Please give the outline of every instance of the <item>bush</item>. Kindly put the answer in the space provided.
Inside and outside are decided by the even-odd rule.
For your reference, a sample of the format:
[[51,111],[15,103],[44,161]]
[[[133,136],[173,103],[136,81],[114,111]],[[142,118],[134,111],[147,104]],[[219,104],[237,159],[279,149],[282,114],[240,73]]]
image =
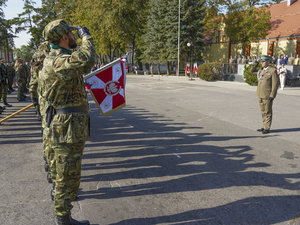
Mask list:
[[247,65],[247,63],[244,67],[244,76],[245,82],[249,84],[249,85],[253,85],[254,86],[258,84],[257,76],[257,72],[262,65],[261,64],[260,62],[257,67],[255,69],[253,73],[250,72],[251,69],[254,64],[251,64]]
[[[245,65],[244,68],[244,76],[245,82],[249,84],[249,85],[256,86],[258,85],[257,74],[258,70],[262,67],[261,61],[254,70],[253,74],[252,72],[251,74],[250,70],[254,64]],[[276,67],[276,65],[272,64],[270,64],[270,67]]]
[[199,66],[198,69],[198,76],[202,79],[207,81],[222,80],[222,77],[223,65],[224,64],[215,62],[213,63],[205,63]]

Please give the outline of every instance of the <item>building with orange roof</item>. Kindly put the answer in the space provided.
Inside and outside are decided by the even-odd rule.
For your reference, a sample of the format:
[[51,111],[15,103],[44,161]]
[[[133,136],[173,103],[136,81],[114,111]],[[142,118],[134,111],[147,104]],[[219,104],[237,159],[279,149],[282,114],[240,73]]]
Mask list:
[[[271,21],[271,29],[265,39],[260,39],[260,40],[251,42],[246,49],[246,56],[255,56],[265,54],[278,56],[283,55],[299,55],[299,59],[300,57],[300,0],[290,0],[276,4],[270,5]],[[224,26],[221,25],[217,31],[216,31],[209,44],[206,48],[207,52],[202,55],[209,62],[217,62],[228,63],[230,56],[234,57],[242,54],[242,43],[232,43],[228,37],[224,34]]]

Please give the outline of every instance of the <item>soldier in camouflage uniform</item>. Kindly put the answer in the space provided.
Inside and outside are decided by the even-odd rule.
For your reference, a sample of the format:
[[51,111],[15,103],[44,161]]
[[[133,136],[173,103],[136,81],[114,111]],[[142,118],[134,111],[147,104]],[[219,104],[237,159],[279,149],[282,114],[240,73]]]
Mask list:
[[[41,96],[42,91],[40,81],[40,75],[42,72],[43,65],[43,61],[50,50],[49,42],[43,42],[38,48],[37,52],[33,56],[32,64],[31,73],[32,78],[29,85],[30,96],[37,111],[38,116],[39,120],[42,120],[42,131],[46,126],[45,119],[41,119],[44,115],[45,107],[45,102]],[[54,199],[54,192],[53,188],[55,184],[56,172],[54,158],[54,153],[51,149],[46,139],[43,136],[43,150],[45,162],[45,171],[48,172],[47,177],[48,182],[53,184],[51,192],[51,198]]]
[[8,90],[9,88],[8,92],[9,94],[15,90],[12,87],[13,83],[13,79],[15,76],[15,71],[11,63],[7,63],[8,79]]
[[30,80],[30,67],[28,66],[28,62],[24,62],[26,63],[23,63],[22,68],[23,71],[25,76],[25,82],[24,93],[28,93],[29,91],[27,87],[29,86],[28,80]]
[[2,100],[4,106],[9,107],[13,106],[7,103],[8,84],[8,73],[7,68],[4,64],[4,59],[1,59],[0,61],[1,63],[0,68],[1,66],[0,70],[2,83],[1,82],[2,89],[0,93],[0,100]]
[[24,92],[26,84],[26,79],[23,67],[23,63],[22,59],[18,58],[16,60],[15,67],[15,71],[17,80],[18,88],[18,92],[17,97],[18,101],[26,101],[26,96],[24,96]]
[[57,20],[48,24],[43,31],[43,35],[46,41],[50,42],[51,51],[44,61],[43,71],[41,74],[41,89],[43,90],[42,97],[48,104],[46,115],[47,126],[44,130],[44,135],[48,140],[55,154],[56,170],[54,209],[56,216],[56,225],[73,225],[77,224],[86,225],[91,224],[87,221],[80,222],[71,218],[70,210],[72,209],[71,203],[76,197],[80,185],[81,163],[85,141],[89,138],[89,123],[90,119],[89,114],[89,106],[82,75],[90,72],[95,62],[95,47],[91,36],[87,28],[83,27],[78,29],[78,35],[82,40],[82,46],[76,51],[72,53],[71,49],[77,47],[74,34],[71,32],[77,28],[70,27],[64,20]]
[[40,108],[38,101],[37,86],[38,88],[38,75],[40,68],[41,70],[40,64],[42,63],[37,60],[38,54],[39,53],[35,53],[32,58],[31,69],[30,71],[32,79],[31,80],[29,84],[29,88],[30,96],[32,100],[33,104],[36,109],[37,116],[39,121],[41,121],[41,117]]

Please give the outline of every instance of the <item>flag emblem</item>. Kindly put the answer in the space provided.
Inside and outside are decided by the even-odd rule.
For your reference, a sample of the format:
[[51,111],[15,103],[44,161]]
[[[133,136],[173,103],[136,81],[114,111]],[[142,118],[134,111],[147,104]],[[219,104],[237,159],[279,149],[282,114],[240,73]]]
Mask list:
[[90,92],[92,96],[102,115],[106,116],[121,109],[126,105],[125,96],[125,85],[126,73],[123,68],[124,66],[122,60],[116,61],[114,64],[110,66],[109,65],[105,66],[107,68],[100,69],[94,72],[89,75],[87,75],[86,82],[88,82],[90,86]]

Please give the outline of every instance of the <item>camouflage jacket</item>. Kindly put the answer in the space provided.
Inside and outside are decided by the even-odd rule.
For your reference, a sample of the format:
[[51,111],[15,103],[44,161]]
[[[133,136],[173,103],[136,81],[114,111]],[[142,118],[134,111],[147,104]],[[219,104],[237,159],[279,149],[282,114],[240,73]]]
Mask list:
[[10,77],[14,77],[15,75],[15,71],[13,67],[11,66],[7,66],[8,76]]
[[1,63],[0,66],[1,67],[0,70],[1,70],[0,73],[0,78],[3,82],[7,77],[8,79],[7,70],[7,69],[5,65]]
[[31,79],[29,85],[29,90],[31,98],[36,98],[38,97],[37,94],[38,80],[39,76],[38,78],[39,70],[40,72],[41,68],[38,64],[38,66],[33,66],[32,64],[30,72],[31,76]]
[[[43,68],[40,79],[39,90],[42,102],[47,102],[48,105],[52,105],[55,108],[60,108],[80,106],[84,106],[88,105],[88,101],[85,89],[82,75],[89,73],[95,62],[95,47],[91,36],[87,35],[82,38],[82,46],[76,51],[69,55],[64,52],[60,49],[51,49],[49,56],[46,57],[43,63]],[[75,143],[84,141],[89,138],[89,112],[77,112],[79,113],[55,114],[49,128],[44,131],[47,139],[54,143]],[[40,112],[43,116],[46,113],[44,108],[44,112]]]

